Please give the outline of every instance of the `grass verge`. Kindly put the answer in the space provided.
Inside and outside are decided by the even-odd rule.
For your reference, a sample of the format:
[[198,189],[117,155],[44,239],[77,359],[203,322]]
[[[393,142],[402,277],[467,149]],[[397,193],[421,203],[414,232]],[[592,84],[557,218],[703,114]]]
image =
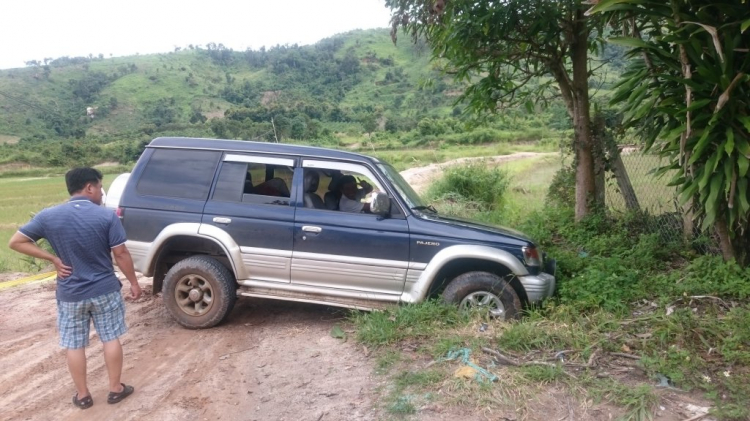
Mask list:
[[[558,293],[541,307],[528,309],[521,320],[508,323],[464,315],[435,301],[396,308],[382,313],[358,314],[353,317],[359,341],[387,356],[388,365],[379,365],[379,372],[391,379],[386,393],[387,411],[394,417],[426,415],[433,406],[454,407],[484,412],[493,419],[528,417],[547,396],[558,396],[547,404],[548,419],[560,419],[576,411],[603,411],[625,421],[654,419],[664,406],[684,415],[684,402],[699,402],[710,407],[711,416],[724,420],[750,420],[750,320],[750,270],[715,256],[697,254],[688,244],[668,242],[668,236],[648,231],[648,215],[627,215],[616,218],[598,213],[574,225],[572,209],[550,205],[546,208],[513,215],[518,226],[558,261]],[[499,381],[492,383],[461,377],[458,371],[464,365],[445,358],[449,350],[469,349],[473,363],[499,376]],[[458,205],[442,209],[491,222],[508,220],[508,204],[487,210]],[[429,371],[428,381],[410,383],[407,388],[397,386],[399,377]],[[517,177],[513,177],[509,192],[517,185]]]

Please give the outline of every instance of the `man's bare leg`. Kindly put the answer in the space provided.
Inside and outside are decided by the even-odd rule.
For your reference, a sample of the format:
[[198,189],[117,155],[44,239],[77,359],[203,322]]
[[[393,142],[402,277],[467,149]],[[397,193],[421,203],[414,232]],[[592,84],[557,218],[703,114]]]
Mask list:
[[121,383],[121,377],[123,362],[123,351],[119,339],[114,339],[114,340],[103,343],[105,363],[107,368],[109,379],[109,388],[110,392],[120,393],[124,388]]
[[67,349],[66,355],[69,371],[74,382],[77,394],[79,400],[90,395],[87,385],[87,370],[85,348],[79,348],[77,349]]

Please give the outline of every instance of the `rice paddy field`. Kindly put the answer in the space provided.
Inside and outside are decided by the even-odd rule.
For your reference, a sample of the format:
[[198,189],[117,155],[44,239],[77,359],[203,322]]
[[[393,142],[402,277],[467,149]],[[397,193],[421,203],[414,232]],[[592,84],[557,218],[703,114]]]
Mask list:
[[[7,244],[11,236],[37,212],[43,209],[66,201],[69,196],[66,189],[64,176],[55,177],[34,177],[0,178],[0,272],[32,272],[40,269],[37,264],[8,248]],[[103,183],[106,190],[116,175],[105,175]]]

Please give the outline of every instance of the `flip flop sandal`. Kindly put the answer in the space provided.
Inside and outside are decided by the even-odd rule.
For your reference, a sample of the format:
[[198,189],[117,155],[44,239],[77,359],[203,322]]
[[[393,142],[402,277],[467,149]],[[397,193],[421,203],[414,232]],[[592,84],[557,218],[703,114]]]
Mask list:
[[78,399],[77,392],[73,397],[72,401],[74,405],[81,409],[86,409],[91,407],[94,403],[92,398],[90,395],[81,399]]
[[134,392],[134,387],[120,383],[123,387],[122,391],[117,393],[115,392],[109,392],[107,400],[108,404],[115,404],[121,401]]

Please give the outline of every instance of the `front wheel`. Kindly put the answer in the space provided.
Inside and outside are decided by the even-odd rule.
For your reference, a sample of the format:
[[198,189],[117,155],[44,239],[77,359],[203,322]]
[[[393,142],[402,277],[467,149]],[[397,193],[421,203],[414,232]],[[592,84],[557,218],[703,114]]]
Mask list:
[[486,311],[493,317],[504,320],[516,319],[520,317],[521,311],[521,302],[519,296],[507,280],[493,273],[476,271],[462,274],[452,280],[443,292],[443,298],[446,302],[458,305],[460,309],[468,311]]
[[236,282],[231,272],[215,259],[205,256],[194,256],[183,260],[174,265],[167,273],[164,280],[163,297],[167,309],[179,324],[190,329],[196,329],[213,327],[225,319],[231,311],[236,301]]

